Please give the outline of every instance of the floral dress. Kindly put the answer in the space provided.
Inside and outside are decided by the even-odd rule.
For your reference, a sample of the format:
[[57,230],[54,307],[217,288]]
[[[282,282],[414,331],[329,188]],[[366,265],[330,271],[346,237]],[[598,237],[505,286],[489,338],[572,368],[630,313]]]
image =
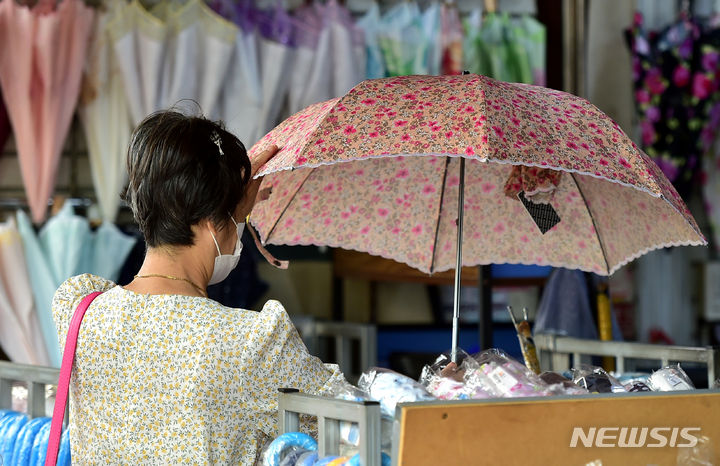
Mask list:
[[[278,435],[277,388],[294,387],[308,393],[323,394],[345,379],[336,365],[326,365],[308,353],[282,305],[276,301],[268,301],[260,312],[229,308],[207,298],[176,295],[148,295],[132,292],[101,278],[87,274],[67,279],[56,292],[52,306],[60,344],[63,349],[72,314],[83,297],[95,291],[103,291],[87,310],[80,331],[70,387],[70,432],[73,464],[252,464],[265,439]],[[312,428],[306,421],[305,430]]]

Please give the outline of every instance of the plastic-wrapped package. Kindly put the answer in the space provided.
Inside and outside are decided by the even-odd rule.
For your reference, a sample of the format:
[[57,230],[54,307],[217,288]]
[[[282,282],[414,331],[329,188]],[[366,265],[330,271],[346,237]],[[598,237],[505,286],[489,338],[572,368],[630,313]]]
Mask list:
[[647,385],[648,380],[651,374],[643,372],[629,372],[625,373],[617,374],[611,372],[611,375],[615,377],[618,381],[630,391],[628,387],[640,383]]
[[583,364],[578,368],[572,368],[573,382],[591,392],[604,393],[610,393],[627,392],[626,388],[616,379],[600,367]]
[[[419,380],[429,393],[439,399],[447,400],[468,399],[474,398],[471,388],[465,383],[464,376],[468,369],[463,365],[468,359],[470,355],[459,349],[456,360],[460,362],[460,366],[450,366],[452,361],[449,355],[445,354],[441,354],[432,365],[428,365],[424,366]],[[485,398],[490,397],[486,393],[479,392],[476,398]]]
[[382,414],[387,416],[394,417],[396,404],[401,402],[430,401],[435,399],[420,383],[404,375],[386,369],[374,368],[362,374],[358,382],[358,387],[368,393],[371,398],[380,402],[381,410]]
[[262,454],[262,464],[265,466],[285,466],[294,465],[301,456],[306,452],[312,452],[317,450],[317,441],[307,434],[299,432],[289,432],[279,436],[268,445]]
[[544,372],[538,375],[543,381],[549,385],[548,390],[550,395],[581,395],[590,393],[585,388],[581,387],[562,375],[554,372]]
[[478,389],[495,397],[521,397],[544,396],[548,395],[548,385],[539,377],[516,360],[500,350],[493,349],[484,351],[465,360],[462,365],[466,367],[465,380],[472,390],[477,391]]
[[625,385],[626,390],[629,392],[639,392],[652,391],[650,387],[644,383],[642,382],[636,382],[629,384]]
[[653,391],[671,391],[694,390],[695,388],[687,375],[682,369],[679,364],[672,366],[667,366],[653,373],[648,379],[647,384]]

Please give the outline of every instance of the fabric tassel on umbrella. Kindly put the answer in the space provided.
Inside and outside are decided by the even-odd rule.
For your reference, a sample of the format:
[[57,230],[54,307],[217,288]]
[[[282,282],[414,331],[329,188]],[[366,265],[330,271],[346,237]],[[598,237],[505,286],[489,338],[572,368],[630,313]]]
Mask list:
[[65,0],[54,9],[55,1],[42,1],[33,9],[18,5],[13,1],[0,2],[0,67],[0,80],[7,108],[14,130],[23,181],[34,222],[41,222],[45,218],[48,202],[54,188],[61,150],[70,126],[79,92],[81,77],[94,16],[94,9],[85,6],[81,0]]
[[[563,92],[530,85],[499,82],[481,75],[457,76],[413,76],[364,81],[341,98],[314,105],[284,121],[250,150],[251,157],[273,143],[283,149],[262,168],[263,188],[272,187],[269,199],[255,207],[250,218],[266,244],[313,244],[357,250],[403,262],[426,273],[457,269],[455,323],[458,317],[459,267],[495,263],[537,264],[579,269],[607,275],[649,250],[678,245],[700,245],[706,243],[689,211],[657,166],[639,150],[611,119],[585,100]],[[534,194],[550,190],[550,194],[536,200]],[[516,166],[520,166],[521,183],[517,184]],[[532,168],[551,170],[553,175]]]

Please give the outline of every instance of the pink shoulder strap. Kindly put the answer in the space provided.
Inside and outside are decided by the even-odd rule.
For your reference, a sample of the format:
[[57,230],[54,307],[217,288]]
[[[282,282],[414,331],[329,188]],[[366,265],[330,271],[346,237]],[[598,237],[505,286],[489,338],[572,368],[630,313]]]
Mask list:
[[62,361],[52,419],[45,463],[45,466],[55,466],[57,461],[64,417],[67,401],[70,380],[77,342],[80,326],[86,311],[92,302],[101,292],[93,292],[85,297],[80,303],[73,314],[68,331]]

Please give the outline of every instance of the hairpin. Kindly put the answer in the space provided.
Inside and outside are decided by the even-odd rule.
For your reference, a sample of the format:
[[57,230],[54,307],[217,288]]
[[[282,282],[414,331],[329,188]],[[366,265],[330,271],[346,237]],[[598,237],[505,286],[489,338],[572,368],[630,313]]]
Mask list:
[[220,156],[224,156],[224,152],[222,149],[220,136],[218,132],[217,131],[213,131],[211,135],[211,139],[214,144],[218,147],[218,149]]

